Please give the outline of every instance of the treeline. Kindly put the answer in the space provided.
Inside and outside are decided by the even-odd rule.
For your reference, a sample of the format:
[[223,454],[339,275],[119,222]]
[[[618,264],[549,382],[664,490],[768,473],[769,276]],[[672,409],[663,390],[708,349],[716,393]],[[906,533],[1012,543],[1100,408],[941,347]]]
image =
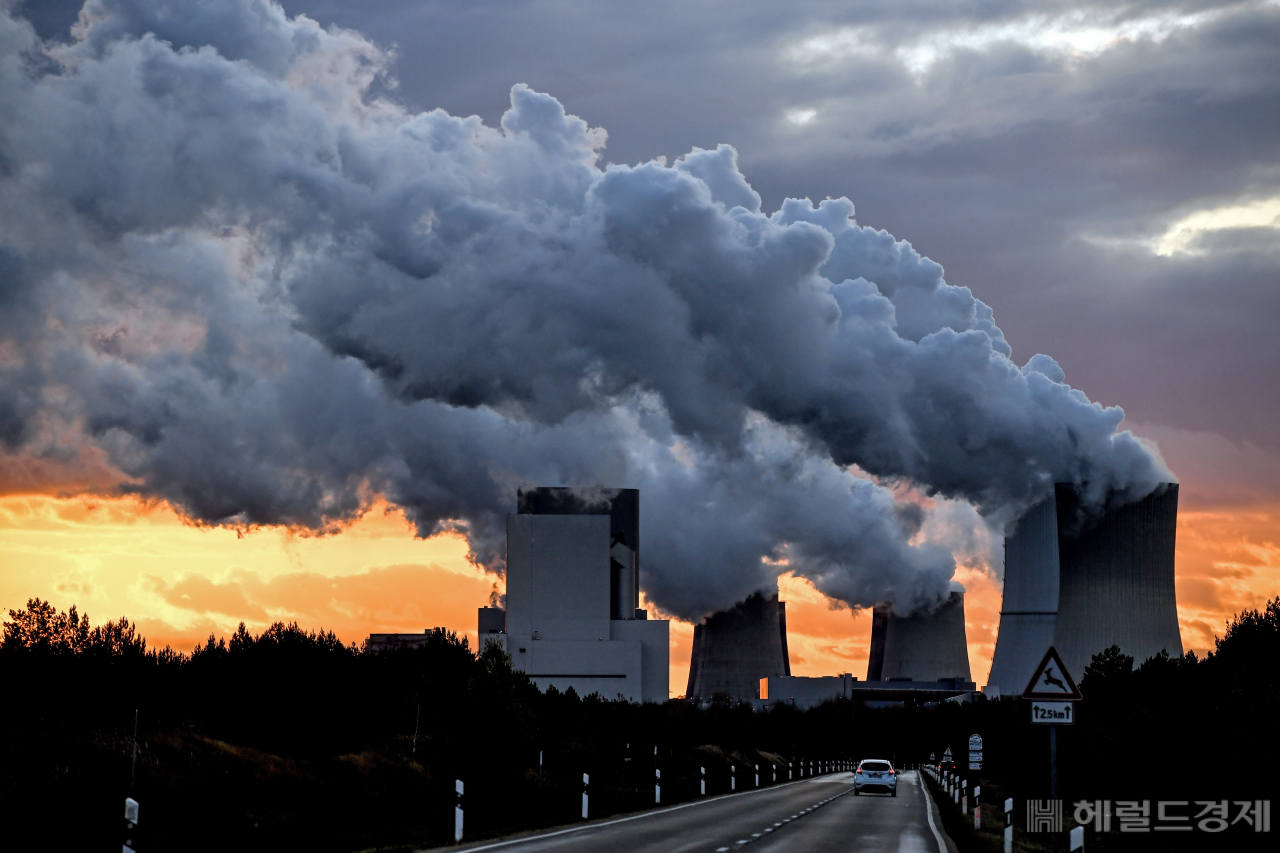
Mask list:
[[0,676],[10,690],[0,714],[6,732],[0,805],[6,827],[44,850],[119,850],[122,802],[130,790],[132,733],[137,708],[139,749],[133,795],[142,805],[138,850],[307,849],[339,851],[446,843],[452,839],[455,779],[466,783],[467,834],[471,839],[578,820],[583,773],[590,774],[593,817],[652,806],[656,768],[661,768],[664,803],[695,797],[704,767],[709,793],[726,792],[735,773],[738,787],[787,778],[786,762],[853,756],[838,736],[848,728],[848,709],[832,706],[800,714],[786,707],[764,716],[726,702],[702,709],[684,702],[644,705],[552,691],[542,693],[493,645],[477,653],[453,632],[435,631],[420,647],[375,653],[344,644],[331,634],[278,623],[255,635],[242,626],[227,640],[212,638],[189,654],[149,648],[126,618],[94,629],[73,609],[64,614],[35,599],[22,611],[11,611],[0,647]]
[[[709,794],[727,791],[733,773],[739,788],[786,778],[788,762],[881,756],[902,764],[922,762],[950,746],[962,763],[970,734],[984,736],[986,766],[979,776],[988,792],[1023,799],[1048,797],[1048,732],[1030,724],[1026,703],[1013,699],[882,708],[837,701],[803,713],[784,705],[759,714],[746,705],[637,704],[537,689],[492,645],[478,653],[454,633],[434,631],[422,647],[375,653],[293,624],[213,638],[189,654],[150,648],[126,618],[93,628],[74,608],[63,613],[36,599],[5,621],[0,666],[6,696],[0,711],[6,737],[0,750],[0,814],[12,843],[48,850],[119,850],[123,798],[132,790],[142,806],[138,851],[305,848],[332,851],[423,846],[451,841],[455,779],[466,782],[467,835],[472,839],[578,820],[582,773],[590,774],[593,817],[652,806],[655,768],[661,769],[664,803],[694,798],[705,767]],[[1115,649],[1096,657],[1082,679],[1077,724],[1059,732],[1059,793],[1070,799],[1274,799],[1280,610],[1279,599],[1235,618],[1208,657],[1155,658],[1136,667]],[[130,771],[135,708],[138,712],[138,759]],[[1163,850],[1206,838],[1158,838]]]

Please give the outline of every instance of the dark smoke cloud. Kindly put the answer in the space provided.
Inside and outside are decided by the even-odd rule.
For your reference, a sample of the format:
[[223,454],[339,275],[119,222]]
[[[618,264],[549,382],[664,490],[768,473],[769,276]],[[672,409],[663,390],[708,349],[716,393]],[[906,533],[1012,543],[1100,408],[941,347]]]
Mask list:
[[[605,133],[568,114],[554,98],[517,84],[499,127],[437,111],[416,114],[385,98],[389,55],[358,34],[291,18],[266,0],[89,0],[68,43],[42,43],[23,18],[0,19],[0,303],[0,439],[10,454],[75,456],[86,442],[103,450],[125,477],[118,488],[168,500],[201,523],[337,528],[381,494],[405,508],[423,536],[448,529],[466,533],[479,563],[501,570],[503,521],[520,483],[630,486],[643,490],[644,589],[658,606],[688,618],[733,603],[790,568],[851,606],[892,600],[904,611],[945,599],[955,563],[939,512],[970,504],[999,527],[1064,479],[1084,484],[1095,503],[1114,493],[1136,498],[1170,475],[1152,453],[1119,426],[1123,412],[1091,403],[1046,355],[1018,368],[988,306],[943,279],[942,268],[885,232],[856,225],[849,200],[788,200],[770,215],[737,167],[734,149],[696,150],[675,162],[601,167]],[[922,509],[903,507],[886,485],[908,483],[942,502]]]

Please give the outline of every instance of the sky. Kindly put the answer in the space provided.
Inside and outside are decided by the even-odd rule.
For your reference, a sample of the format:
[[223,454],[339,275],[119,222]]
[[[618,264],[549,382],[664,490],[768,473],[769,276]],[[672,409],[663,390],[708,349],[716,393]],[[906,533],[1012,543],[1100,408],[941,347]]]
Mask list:
[[[1229,615],[1280,593],[1280,394],[1275,379],[1280,362],[1280,73],[1280,3],[1202,3],[760,3],[288,1],[284,12],[352,31],[390,52],[388,71],[367,85],[411,114],[437,109],[498,126],[519,82],[557,98],[567,113],[608,132],[600,164],[632,165],[731,144],[740,171],[770,213],[788,198],[850,198],[860,225],[884,229],[945,269],[945,280],[989,306],[1017,365],[1045,352],[1090,400],[1123,408],[1123,427],[1151,442],[1182,484],[1177,556],[1179,611],[1186,648],[1207,649]],[[16,607],[34,595],[102,617],[134,617],[152,642],[188,646],[211,633],[288,618],[356,640],[373,631],[417,631],[436,625],[474,632],[474,608],[486,602],[496,580],[468,560],[468,543],[454,531],[423,527],[422,500],[372,493],[317,523],[279,513],[266,522],[213,519],[188,489],[120,494],[120,473],[134,458],[109,443],[79,444],[75,462],[10,446],[0,461],[0,607]],[[864,673],[870,619],[854,603],[870,592],[833,581],[821,566],[782,575],[794,674]],[[955,554],[955,577],[968,588],[966,615],[973,675],[983,683],[995,638],[1000,590],[997,539],[967,542],[953,530],[934,539]],[[67,43],[80,3],[16,4],[45,39]],[[692,628],[673,622],[672,688],[683,692]],[[665,576],[655,579],[654,594],[685,615],[705,599],[677,594]],[[143,466],[122,479],[155,483],[156,468]],[[922,551],[886,556],[912,564]]]

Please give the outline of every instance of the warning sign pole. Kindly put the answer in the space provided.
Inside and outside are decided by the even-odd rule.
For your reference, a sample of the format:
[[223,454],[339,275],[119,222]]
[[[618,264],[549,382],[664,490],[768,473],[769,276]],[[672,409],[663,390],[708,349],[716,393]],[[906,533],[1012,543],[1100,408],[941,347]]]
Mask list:
[[1049,724],[1050,800],[1057,800],[1057,762],[1056,735],[1059,725],[1071,725],[1074,721],[1074,702],[1080,700],[1082,696],[1055,649],[1050,647],[1029,682],[1023,696],[1031,701],[1032,724]]
[[1058,727],[1057,725],[1050,725],[1049,738],[1050,770],[1050,800],[1057,800],[1057,778],[1056,755],[1056,734]]

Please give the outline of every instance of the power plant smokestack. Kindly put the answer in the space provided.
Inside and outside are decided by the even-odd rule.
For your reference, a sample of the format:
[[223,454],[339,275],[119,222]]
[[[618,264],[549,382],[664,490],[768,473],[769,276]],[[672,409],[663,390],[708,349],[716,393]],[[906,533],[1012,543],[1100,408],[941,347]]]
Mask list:
[[1095,523],[1082,525],[1078,497],[1070,484],[1056,484],[1060,578],[1054,644],[1069,672],[1078,679],[1095,654],[1115,645],[1140,663],[1164,650],[1173,655],[1182,655],[1175,591],[1175,547],[1178,483],[1166,483],[1144,499],[1111,510]]
[[1059,601],[1059,560],[1057,503],[1051,495],[1030,510],[1019,520],[1016,531],[1004,541],[1004,591],[998,633],[987,690],[994,688],[1004,695],[1017,695],[1023,691],[1048,648],[1053,644]]
[[922,612],[906,617],[893,614],[888,605],[877,606],[873,612],[872,638],[867,681],[909,680],[933,682],[947,680],[971,681],[964,613],[964,590],[953,588],[949,600],[932,612]]
[[693,649],[686,698],[707,699],[720,695],[741,699],[757,698],[760,679],[772,676],[790,676],[786,629],[785,606],[776,593],[767,598],[758,592],[728,610],[714,613],[694,629]]
[[996,695],[1020,695],[1048,647],[1053,644],[1072,676],[1079,679],[1093,656],[1114,644],[1140,662],[1163,650],[1181,655],[1174,577],[1174,561],[1178,484],[1164,483],[1142,500],[1111,509],[1097,519],[1085,510],[1072,483],[1057,483],[1054,494],[1028,512],[1005,542],[1005,581],[1001,620],[987,692]]

